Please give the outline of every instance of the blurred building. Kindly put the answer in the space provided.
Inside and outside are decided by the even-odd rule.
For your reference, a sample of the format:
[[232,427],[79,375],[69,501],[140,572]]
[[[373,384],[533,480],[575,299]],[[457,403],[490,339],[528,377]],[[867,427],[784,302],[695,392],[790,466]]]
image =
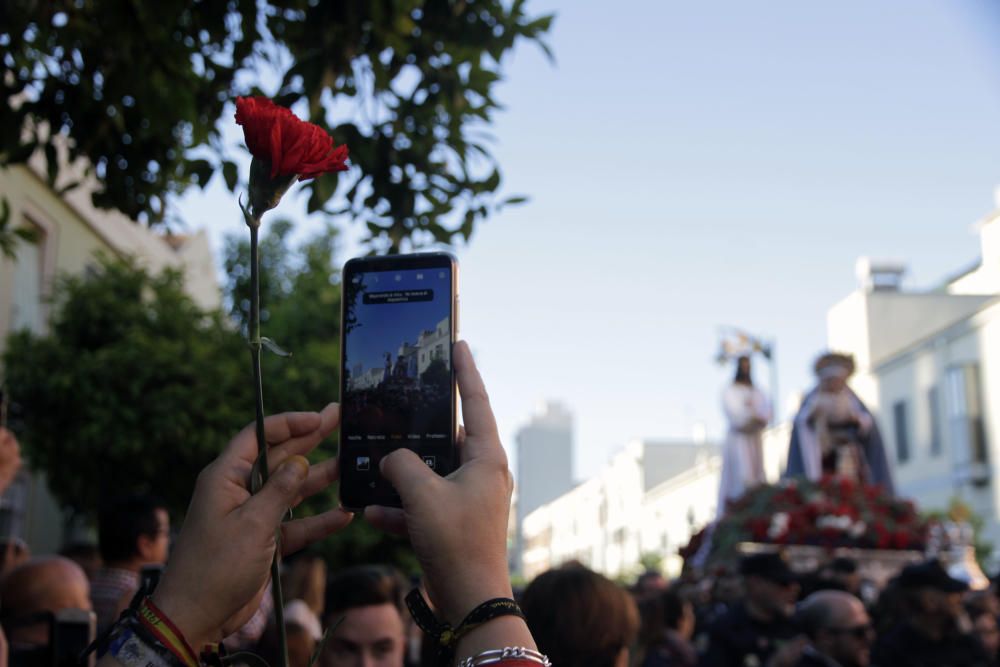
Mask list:
[[[221,298],[213,255],[205,232],[182,236],[157,233],[117,212],[96,209],[90,198],[97,185],[93,178],[85,178],[81,169],[62,164],[56,190],[47,184],[45,158],[37,153],[27,165],[0,169],[0,200],[7,203],[11,228],[30,227],[38,236],[37,244],[18,242],[13,260],[0,256],[0,355],[4,350],[9,332],[25,328],[43,335],[47,329],[48,305],[46,299],[59,274],[80,274],[93,267],[97,252],[113,257],[131,256],[155,273],[171,267],[182,273],[186,290],[195,302],[207,309],[220,307]],[[0,502],[0,536],[23,536],[35,552],[48,552],[58,548],[62,540],[63,515],[47,491],[41,476],[24,471]],[[60,195],[58,188],[72,181],[82,181],[81,186]]]
[[[534,416],[516,433],[517,459],[516,482],[517,489],[516,524],[520,530],[523,525],[524,517],[542,505],[558,497],[573,488],[573,419],[570,411],[558,402],[547,402],[542,405]],[[519,529],[514,552],[517,556],[522,553],[521,533]],[[515,571],[521,571],[519,559],[515,559]]]
[[995,210],[978,223],[981,249],[980,261],[933,289],[920,291],[903,288],[904,265],[898,262],[858,260],[859,288],[828,311],[828,342],[831,349],[854,354],[858,371],[850,384],[878,417],[899,492],[917,501],[922,508],[945,508],[952,497],[960,497],[986,520],[986,538],[995,543],[1000,541],[1000,487],[993,481],[1000,457],[1000,284],[1000,192],[998,188]]
[[[700,442],[682,442],[635,440],[619,452],[599,474],[551,501],[527,513],[521,524],[523,544],[521,562],[523,575],[529,579],[548,569],[569,561],[577,561],[609,576],[630,575],[639,567],[641,556],[649,552],[668,557],[687,541],[691,534],[715,515],[721,462],[717,445]],[[677,568],[676,560],[668,560],[668,567]]]

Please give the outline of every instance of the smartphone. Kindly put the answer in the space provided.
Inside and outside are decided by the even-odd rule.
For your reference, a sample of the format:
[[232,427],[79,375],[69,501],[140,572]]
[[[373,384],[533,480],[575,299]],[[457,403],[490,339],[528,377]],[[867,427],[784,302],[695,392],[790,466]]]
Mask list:
[[93,667],[96,663],[96,653],[92,652],[87,655],[85,662],[81,663],[80,658],[96,637],[96,616],[94,612],[80,609],[63,609],[54,613],[51,628],[50,642],[52,662],[52,667],[74,667],[82,664],[88,667]]
[[153,594],[160,580],[164,566],[159,564],[149,564],[141,567],[140,572],[140,590],[144,596],[149,596]]
[[355,511],[369,505],[400,506],[400,499],[391,486],[379,473],[380,459],[403,446],[414,451],[438,474],[447,475],[457,467],[457,390],[451,354],[458,332],[458,261],[446,252],[429,253],[361,258],[349,260],[342,272],[341,363],[340,497],[343,507]]

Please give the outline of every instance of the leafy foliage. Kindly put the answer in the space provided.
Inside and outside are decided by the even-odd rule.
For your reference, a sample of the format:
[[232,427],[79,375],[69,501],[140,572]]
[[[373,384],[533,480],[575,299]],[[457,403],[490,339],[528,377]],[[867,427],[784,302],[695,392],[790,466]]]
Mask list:
[[309,182],[308,212],[347,213],[366,226],[373,245],[383,250],[470,237],[476,224],[502,205],[522,202],[524,197],[497,198],[502,173],[487,147],[488,129],[498,105],[493,88],[502,78],[501,61],[521,37],[541,45],[553,16],[529,17],[521,0],[402,0],[323,2],[296,0],[164,1],[123,6],[112,0],[38,3],[14,0],[0,4],[0,45],[5,51],[0,68],[0,94],[19,103],[0,107],[0,165],[22,162],[38,147],[55,165],[55,134],[67,135],[71,158],[86,157],[95,168],[105,188],[94,195],[96,205],[118,208],[136,220],[162,220],[168,198],[195,183],[203,187],[220,170],[230,190],[238,188],[238,171],[222,145],[217,124],[231,98],[263,84],[258,73],[268,63],[282,78],[276,100],[300,110],[350,148],[353,168],[346,176],[327,175]]
[[152,492],[164,498],[175,515],[185,511],[198,472],[248,419],[245,405],[252,405],[245,343],[219,313],[205,313],[183,292],[181,275],[170,271],[154,277],[134,262],[102,258],[87,276],[61,278],[55,290],[50,334],[41,337],[26,331],[12,334],[3,360],[8,388],[21,407],[23,447],[32,465],[46,472],[52,492],[61,503],[84,515],[94,513],[103,493]]
[[4,52],[0,78],[0,97],[17,102],[0,106],[0,155],[4,164],[23,162],[37,149],[45,150],[51,183],[56,182],[56,135],[67,135],[70,161],[84,156],[94,168],[104,187],[94,195],[94,205],[117,208],[134,219],[159,220],[164,214],[168,195],[182,192],[190,183],[206,184],[218,165],[192,154],[192,148],[212,143],[218,146],[217,122],[227,101],[233,96],[237,72],[247,64],[260,38],[256,0],[217,2],[180,0],[122,5],[114,0],[38,2],[14,0],[0,4],[0,43]]

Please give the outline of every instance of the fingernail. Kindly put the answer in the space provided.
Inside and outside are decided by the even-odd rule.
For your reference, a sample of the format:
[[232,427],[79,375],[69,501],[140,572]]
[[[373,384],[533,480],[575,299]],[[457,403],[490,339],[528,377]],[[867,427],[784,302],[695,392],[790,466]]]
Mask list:
[[295,455],[282,464],[281,468],[290,470],[298,479],[305,479],[309,471],[309,463],[307,459],[300,455]]

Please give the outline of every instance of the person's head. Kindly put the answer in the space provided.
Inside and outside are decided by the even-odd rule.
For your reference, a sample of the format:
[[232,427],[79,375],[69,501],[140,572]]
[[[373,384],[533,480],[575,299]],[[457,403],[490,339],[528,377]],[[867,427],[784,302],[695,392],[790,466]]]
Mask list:
[[847,385],[847,381],[855,369],[855,363],[852,356],[838,353],[828,353],[821,356],[815,363],[814,370],[819,380],[819,386],[822,391],[834,393],[843,390]]
[[170,531],[169,515],[163,503],[152,497],[140,495],[130,495],[113,499],[103,504],[98,517],[99,549],[105,565],[138,571],[145,565],[165,564],[168,554]]
[[685,640],[690,640],[694,633],[695,627],[695,614],[694,607],[691,601],[681,595],[679,591],[667,590],[661,594],[660,599],[665,627],[676,632]]
[[60,550],[59,554],[77,563],[83,569],[89,580],[91,580],[103,562],[101,558],[100,551],[97,545],[92,543],[79,542],[75,542],[65,546]]
[[638,577],[635,586],[635,593],[639,598],[643,598],[654,595],[665,590],[669,587],[669,583],[660,572],[653,570],[647,570]]
[[91,609],[89,583],[82,569],[75,562],[60,556],[36,557],[8,572],[0,582],[0,599],[3,603],[0,619],[11,648],[48,645],[48,624],[40,615],[57,612],[64,609]]
[[521,603],[529,627],[542,653],[546,654],[554,665],[565,667],[614,667],[627,664],[629,647],[637,636],[639,624],[637,607],[631,595],[606,578],[580,565],[550,570],[535,578],[524,592]]
[[966,607],[972,623],[973,633],[989,656],[995,657],[1000,655],[1000,629],[998,629],[997,617],[980,606],[974,604],[972,608]]
[[771,553],[748,555],[741,561],[740,568],[744,583],[746,601],[751,608],[751,612],[769,621],[781,617],[789,617],[793,614],[799,591],[799,586],[795,576],[781,554]]
[[641,621],[640,638],[640,644],[648,648],[661,641],[666,631],[674,631],[683,639],[689,642],[694,633],[695,625],[695,616],[693,604],[676,589],[671,588],[654,597],[640,601],[640,617]]
[[309,553],[301,553],[291,558],[285,559],[286,571],[282,578],[286,599],[291,600],[298,599],[304,601],[311,610],[318,616],[322,616],[327,577],[327,570],[325,562],[317,555]]
[[718,574],[711,583],[710,597],[712,601],[726,605],[730,605],[742,599],[745,593],[743,579],[738,572],[727,570]]
[[321,658],[322,667],[402,667],[406,642],[404,629],[402,583],[398,574],[390,568],[374,566],[362,566],[345,570],[332,577],[327,585],[324,609],[324,626],[332,628]]
[[857,563],[853,559],[846,557],[837,557],[829,564],[829,573],[831,580],[845,590],[853,595],[857,595],[860,591],[862,581],[860,572]]
[[845,667],[866,667],[870,662],[870,651],[875,635],[870,619],[862,602],[855,596],[843,591],[825,590],[814,593],[804,600],[799,609],[798,618],[801,626],[815,648]]
[[736,372],[734,380],[737,383],[752,385],[752,367],[751,358],[748,356],[741,356],[737,359]]
[[933,559],[905,567],[898,577],[897,584],[901,590],[904,606],[910,617],[924,627],[945,628],[954,623],[962,613],[962,594],[968,590],[967,584],[950,576],[938,560]]

